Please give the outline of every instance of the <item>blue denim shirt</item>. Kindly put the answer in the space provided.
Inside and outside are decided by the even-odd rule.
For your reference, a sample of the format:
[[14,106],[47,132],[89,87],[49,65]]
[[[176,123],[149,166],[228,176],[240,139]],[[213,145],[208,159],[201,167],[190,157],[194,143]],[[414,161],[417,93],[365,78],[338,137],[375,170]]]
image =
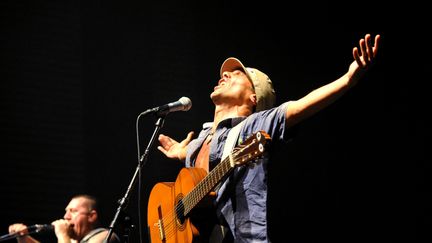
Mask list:
[[[236,242],[269,242],[267,228],[267,165],[270,157],[266,154],[256,162],[247,164],[236,168],[229,178],[227,178],[217,193],[216,203],[218,216],[224,218],[228,225],[233,235]],[[285,119],[286,103],[272,109],[254,113],[247,117],[243,117],[231,118],[221,121],[218,125],[210,145],[209,166],[210,170],[216,166],[221,160],[225,141],[231,128],[244,120],[239,136],[238,143],[246,140],[249,136],[258,131],[262,130],[268,133],[272,140],[286,140],[285,123]],[[203,128],[196,139],[192,140],[189,144],[185,163],[187,168],[194,166],[196,157],[202,144],[212,127],[212,123],[204,123]]]

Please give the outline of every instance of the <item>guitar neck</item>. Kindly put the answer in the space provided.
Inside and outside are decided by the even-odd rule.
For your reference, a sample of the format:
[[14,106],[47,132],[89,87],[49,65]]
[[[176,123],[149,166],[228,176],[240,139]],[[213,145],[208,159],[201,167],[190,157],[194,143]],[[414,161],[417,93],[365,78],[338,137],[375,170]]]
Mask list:
[[227,156],[224,160],[217,165],[204,179],[200,181],[192,191],[185,196],[182,200],[184,207],[184,215],[186,215],[206,196],[224,177],[226,175],[234,168],[230,160],[230,156]]
[[270,141],[270,136],[263,131],[259,131],[248,138],[240,145],[236,147],[230,155],[226,157],[203,179],[181,200],[180,204],[182,204],[184,209],[184,217],[218,184],[234,167],[243,165],[252,160],[262,155],[264,151],[264,147],[267,141]]

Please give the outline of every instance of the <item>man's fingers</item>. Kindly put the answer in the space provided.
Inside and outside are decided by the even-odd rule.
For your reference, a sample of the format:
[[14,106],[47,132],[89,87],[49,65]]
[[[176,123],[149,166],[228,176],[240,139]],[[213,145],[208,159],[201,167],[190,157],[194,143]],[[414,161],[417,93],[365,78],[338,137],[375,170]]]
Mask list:
[[186,138],[181,142],[184,146],[190,143],[190,141],[191,141],[194,134],[194,132],[192,131],[190,132],[189,132]]
[[168,151],[161,146],[159,146],[156,148],[162,152],[162,153],[166,155],[167,152]]
[[356,47],[354,47],[353,50],[353,56],[355,60],[356,61],[358,66],[361,68],[363,67],[363,63],[361,61],[359,54],[358,48]]
[[365,38],[366,42],[367,54],[368,55],[367,59],[371,62],[374,56],[373,51],[373,46],[371,42],[371,37],[369,33]]
[[194,134],[194,132],[192,131],[188,133],[187,137],[187,141],[191,141]]
[[380,35],[376,35],[375,38],[375,40],[373,50],[373,57],[375,57],[379,47],[380,37]]
[[364,64],[364,65],[368,65],[368,64],[370,61],[368,57],[368,54],[366,42],[366,37],[367,37],[366,35],[365,39],[361,39],[360,41],[360,45],[361,55],[363,60],[362,60]]
[[162,145],[162,146],[166,147],[168,147],[166,146],[171,147],[173,144],[178,143],[177,141],[165,135],[161,134],[160,134],[158,139],[159,141]]

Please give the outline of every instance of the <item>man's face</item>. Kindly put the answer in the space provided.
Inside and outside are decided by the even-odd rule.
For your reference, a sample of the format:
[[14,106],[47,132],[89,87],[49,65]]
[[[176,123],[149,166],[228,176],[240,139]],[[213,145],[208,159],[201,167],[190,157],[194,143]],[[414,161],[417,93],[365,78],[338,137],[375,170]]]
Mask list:
[[217,86],[215,86],[213,91],[210,96],[215,104],[228,103],[235,105],[245,104],[245,102],[249,102],[250,95],[254,94],[254,91],[252,83],[249,80],[246,74],[241,70],[235,70],[231,72],[227,71],[224,72],[222,77],[219,81]]
[[86,235],[92,228],[92,225],[94,221],[94,215],[95,211],[90,208],[90,204],[87,198],[75,198],[70,201],[65,210],[64,220],[67,220],[70,225],[73,225],[72,229],[70,233],[72,238],[76,239],[80,239]]

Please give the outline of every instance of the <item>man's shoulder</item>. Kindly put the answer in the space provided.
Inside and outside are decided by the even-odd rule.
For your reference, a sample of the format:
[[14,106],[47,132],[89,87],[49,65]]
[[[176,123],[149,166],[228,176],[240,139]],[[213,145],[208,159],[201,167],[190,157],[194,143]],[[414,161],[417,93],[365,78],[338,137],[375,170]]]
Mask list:
[[[110,231],[106,228],[96,228],[89,232],[80,242],[81,243],[100,243],[105,242],[105,240],[109,232]],[[120,243],[120,239],[119,238],[115,232],[112,232],[112,234],[109,241],[111,243]]]

